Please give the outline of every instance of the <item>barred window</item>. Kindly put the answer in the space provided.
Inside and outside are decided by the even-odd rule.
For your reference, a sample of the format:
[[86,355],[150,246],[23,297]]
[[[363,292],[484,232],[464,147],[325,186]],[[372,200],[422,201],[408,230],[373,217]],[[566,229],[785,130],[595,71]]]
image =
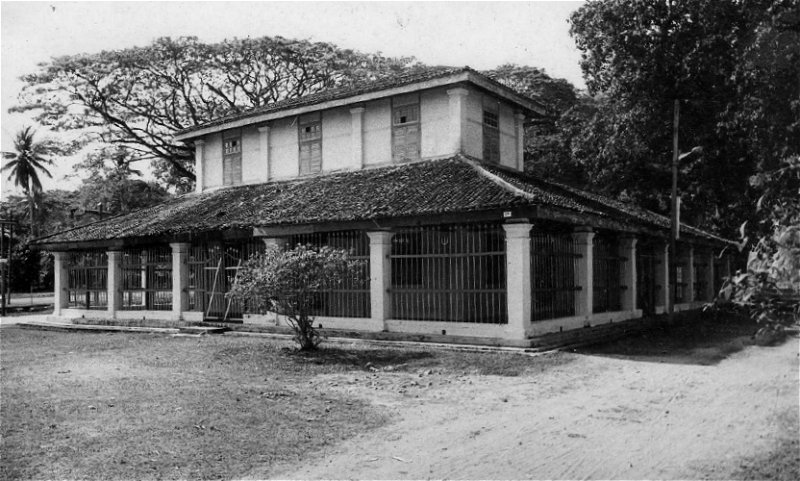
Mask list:
[[242,151],[241,134],[239,130],[227,132],[223,138],[223,185],[237,185],[242,183]]

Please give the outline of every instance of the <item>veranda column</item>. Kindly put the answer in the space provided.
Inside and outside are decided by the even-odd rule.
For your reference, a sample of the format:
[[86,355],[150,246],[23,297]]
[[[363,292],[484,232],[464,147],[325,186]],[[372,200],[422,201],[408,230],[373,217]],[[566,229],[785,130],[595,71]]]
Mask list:
[[594,234],[590,227],[579,227],[573,234],[573,240],[575,243],[576,253],[581,256],[576,263],[575,272],[575,285],[581,289],[576,292],[575,301],[575,316],[590,316],[593,311],[593,242]]
[[354,166],[362,167],[364,163],[363,152],[363,119],[365,108],[363,107],[355,107],[350,109],[351,116],[351,142],[352,160]]
[[107,283],[107,312],[111,318],[116,318],[116,312],[120,309],[122,303],[122,292],[121,288],[122,276],[121,261],[122,253],[118,250],[109,250],[107,253],[108,268]]
[[664,312],[667,312],[672,301],[672,291],[670,282],[669,265],[670,267],[669,250],[669,243],[665,243],[658,251],[658,264],[656,268],[656,275],[657,283],[661,288],[657,302],[657,306],[664,306]]
[[466,98],[469,92],[466,88],[454,88],[447,90],[449,101],[449,114],[450,118],[449,131],[449,151],[454,154],[463,152],[463,131],[466,124]]
[[637,278],[636,273],[637,269],[636,260],[636,253],[637,239],[634,237],[622,237],[619,243],[619,256],[628,260],[623,263],[623,268],[620,273],[621,277],[620,281],[626,288],[622,293],[621,305],[623,311],[632,311],[636,309],[637,291]]
[[506,235],[506,244],[507,304],[508,322],[506,330],[507,336],[514,339],[525,339],[530,329],[532,304],[531,293],[531,268],[530,235],[532,224],[525,222],[503,224]]
[[264,163],[266,176],[266,180],[268,180],[272,177],[271,170],[271,162],[269,150],[269,144],[270,126],[263,126],[258,128],[259,136],[259,145],[261,157]]
[[68,252],[53,252],[54,262],[54,316],[60,316],[62,309],[68,307],[68,273],[67,266]]
[[515,114],[516,140],[517,167],[520,171],[524,171],[524,127],[525,115],[519,112]]
[[188,261],[191,244],[187,243],[169,243],[172,250],[172,308],[173,316],[177,319],[181,318],[183,312],[188,311],[189,305],[189,294],[188,290],[189,284],[189,268]]
[[370,285],[371,317],[375,329],[386,330],[386,320],[392,316],[391,282],[392,278],[391,263],[391,250],[393,233],[389,231],[375,231],[367,233],[370,241]]
[[203,191],[204,187],[204,175],[203,171],[204,161],[204,146],[205,142],[199,139],[194,141],[195,151],[195,173],[196,177],[195,186],[195,191],[199,193]]

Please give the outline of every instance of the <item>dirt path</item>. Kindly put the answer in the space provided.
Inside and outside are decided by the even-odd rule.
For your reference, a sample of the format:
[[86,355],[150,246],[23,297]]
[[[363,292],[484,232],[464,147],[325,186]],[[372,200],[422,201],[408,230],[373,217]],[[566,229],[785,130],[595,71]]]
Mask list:
[[780,438],[798,434],[798,340],[794,339],[780,346],[768,348],[750,346],[713,366],[635,360],[579,354],[575,361],[538,375],[514,377],[478,376],[446,378],[435,373],[421,373],[410,386],[407,375],[380,372],[372,375],[345,374],[318,379],[319,387],[344,391],[363,397],[390,410],[397,420],[380,429],[346,442],[300,469],[285,466],[267,475],[274,478],[317,479],[457,478],[618,479],[735,478],[743,460],[767,456]]

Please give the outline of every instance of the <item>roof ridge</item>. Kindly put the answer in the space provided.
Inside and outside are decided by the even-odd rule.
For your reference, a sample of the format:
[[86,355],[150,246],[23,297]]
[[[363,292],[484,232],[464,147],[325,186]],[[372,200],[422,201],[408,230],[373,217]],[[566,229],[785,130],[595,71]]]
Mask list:
[[533,195],[517,187],[485,169],[480,162],[468,156],[461,154],[457,155],[468,165],[470,165],[474,169],[482,176],[515,195],[526,199],[537,204],[539,203]]

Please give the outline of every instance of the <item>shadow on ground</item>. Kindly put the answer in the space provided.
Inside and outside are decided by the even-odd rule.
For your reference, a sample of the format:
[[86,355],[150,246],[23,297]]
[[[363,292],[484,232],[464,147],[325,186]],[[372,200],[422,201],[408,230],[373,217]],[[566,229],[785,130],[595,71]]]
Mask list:
[[628,359],[637,361],[681,364],[712,365],[716,364],[753,343],[753,336],[759,327],[754,322],[746,318],[731,316],[720,316],[703,313],[671,324],[666,322],[654,325],[646,330],[622,339],[604,344],[575,349],[575,353]]

